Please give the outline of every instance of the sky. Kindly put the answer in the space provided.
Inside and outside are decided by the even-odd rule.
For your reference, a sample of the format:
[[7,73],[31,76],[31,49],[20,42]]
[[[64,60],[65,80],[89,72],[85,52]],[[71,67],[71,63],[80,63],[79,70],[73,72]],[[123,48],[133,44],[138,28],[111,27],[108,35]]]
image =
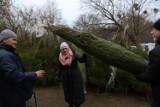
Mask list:
[[[78,16],[82,13],[80,9],[80,0],[53,0],[56,2],[57,6],[57,8],[61,10],[62,14],[62,19],[63,17],[64,22],[67,22],[65,23],[72,26],[74,21],[76,20]],[[16,5],[20,5],[22,4],[26,6],[41,6],[45,4],[47,0],[13,0]]]

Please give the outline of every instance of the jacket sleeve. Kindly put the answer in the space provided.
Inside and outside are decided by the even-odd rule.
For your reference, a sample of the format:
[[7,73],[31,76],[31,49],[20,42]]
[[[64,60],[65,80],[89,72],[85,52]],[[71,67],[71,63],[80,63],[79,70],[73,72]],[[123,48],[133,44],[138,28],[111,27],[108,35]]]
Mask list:
[[81,63],[83,63],[87,61],[87,54],[85,53],[82,54],[84,55],[80,55],[75,49],[76,48],[70,47],[72,51],[75,56],[75,57],[77,60],[78,61]]
[[0,67],[0,71],[2,72],[4,80],[8,81],[9,82],[17,83],[24,82],[36,79],[36,73],[34,72],[26,72],[21,63],[19,62],[18,61],[17,57],[13,55],[9,54],[8,55],[2,56],[1,55]]
[[157,81],[159,79],[160,75],[160,53],[156,51],[154,51],[150,53],[149,58],[149,63],[148,64],[145,72],[141,73],[138,75],[137,74],[137,79],[139,79],[141,81],[146,82],[150,82]]
[[75,55],[77,59],[80,63],[83,63],[87,61],[87,55],[84,53],[81,57],[80,55],[76,53]]
[[62,69],[61,64],[59,64],[58,68],[55,74],[55,80],[57,81],[61,81]]

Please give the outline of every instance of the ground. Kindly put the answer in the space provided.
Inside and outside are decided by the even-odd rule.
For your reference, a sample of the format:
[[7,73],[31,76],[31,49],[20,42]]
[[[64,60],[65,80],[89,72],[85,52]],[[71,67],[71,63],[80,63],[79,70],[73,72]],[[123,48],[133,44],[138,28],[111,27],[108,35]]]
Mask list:
[[[86,101],[85,102],[81,107],[150,107],[148,106],[150,102],[148,101],[143,97],[142,97],[135,95],[131,95],[107,94],[108,95],[100,94],[96,94],[95,92],[87,91],[86,97]],[[62,88],[57,86],[52,86],[54,87],[43,87],[35,88],[34,90],[36,94],[36,97],[38,105],[37,107],[68,107],[67,103],[64,100],[63,90]],[[34,97],[32,97],[27,103],[27,105],[33,105],[27,107],[36,107]]]

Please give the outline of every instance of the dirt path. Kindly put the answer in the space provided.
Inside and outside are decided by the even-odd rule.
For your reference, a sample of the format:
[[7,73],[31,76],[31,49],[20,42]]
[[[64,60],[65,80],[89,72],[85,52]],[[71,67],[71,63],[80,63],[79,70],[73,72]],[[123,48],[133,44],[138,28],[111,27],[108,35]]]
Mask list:
[[[148,104],[148,102],[143,98],[134,96],[117,95],[104,95],[96,94],[91,92],[87,92],[86,96],[86,100],[84,104],[80,107],[149,107]],[[56,87],[39,88],[35,89],[36,97],[37,97],[38,107],[67,107],[67,103],[64,100],[63,92],[62,88],[58,87],[54,86]],[[30,103],[34,103],[34,99],[33,98],[29,101],[28,105]],[[31,107],[35,107],[35,104],[34,106]]]

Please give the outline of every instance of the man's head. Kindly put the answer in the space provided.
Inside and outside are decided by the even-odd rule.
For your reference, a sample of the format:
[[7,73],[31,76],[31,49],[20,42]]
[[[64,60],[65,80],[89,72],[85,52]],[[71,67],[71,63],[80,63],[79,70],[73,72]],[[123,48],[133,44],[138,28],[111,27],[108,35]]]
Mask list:
[[154,42],[160,42],[160,19],[158,20],[154,23],[153,28],[151,31],[151,35],[153,36],[154,40]]
[[1,31],[0,36],[0,43],[3,43],[11,46],[15,48],[16,48],[17,40],[17,35],[12,31],[8,29],[4,29],[6,30]]

